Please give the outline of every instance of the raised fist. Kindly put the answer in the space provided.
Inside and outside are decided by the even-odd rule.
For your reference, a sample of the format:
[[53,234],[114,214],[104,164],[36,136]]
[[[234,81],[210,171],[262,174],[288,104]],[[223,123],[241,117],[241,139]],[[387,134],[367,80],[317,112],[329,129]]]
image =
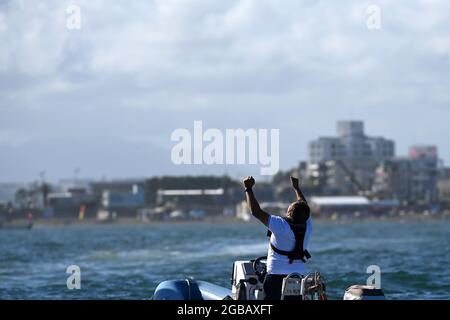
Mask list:
[[290,179],[292,187],[297,190],[298,188],[299,190],[299,179],[292,176],[290,176]]
[[246,176],[248,177],[244,178],[243,183],[245,187],[245,188],[249,188],[249,189],[253,187],[255,183],[255,179],[251,176]]

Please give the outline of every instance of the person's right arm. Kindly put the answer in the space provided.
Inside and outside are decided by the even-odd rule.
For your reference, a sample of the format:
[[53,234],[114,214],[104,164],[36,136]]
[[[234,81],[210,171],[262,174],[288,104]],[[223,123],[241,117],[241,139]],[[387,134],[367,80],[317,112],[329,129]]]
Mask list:
[[259,204],[254,195],[252,188],[254,186],[255,182],[254,178],[249,176],[244,179],[243,182],[246,189],[246,197],[247,203],[253,216],[263,223],[266,227],[268,227],[270,215],[266,212],[261,209]]

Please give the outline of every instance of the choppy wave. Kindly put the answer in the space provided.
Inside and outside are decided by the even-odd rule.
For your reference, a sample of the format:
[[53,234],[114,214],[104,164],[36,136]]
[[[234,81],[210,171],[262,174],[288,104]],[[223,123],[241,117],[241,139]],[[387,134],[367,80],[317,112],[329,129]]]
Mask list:
[[[18,230],[0,234],[0,251],[2,255],[0,262],[0,299],[144,299],[151,296],[152,291],[160,281],[188,276],[229,287],[231,266],[234,260],[254,258],[265,254],[267,250],[267,240],[264,235],[264,228],[251,224],[223,224],[219,225],[201,223],[188,225],[128,226],[105,226],[41,228],[25,233]],[[408,224],[384,223],[348,224],[316,224],[310,242],[310,250],[313,257],[307,265],[310,271],[319,270],[328,278],[328,290],[332,298],[341,299],[345,288],[353,284],[365,284],[368,276],[366,267],[373,264],[380,265],[382,286],[389,299],[450,299],[450,238],[450,222],[438,223]],[[72,264],[80,266],[82,274],[82,290],[72,291],[66,289],[66,267]]]

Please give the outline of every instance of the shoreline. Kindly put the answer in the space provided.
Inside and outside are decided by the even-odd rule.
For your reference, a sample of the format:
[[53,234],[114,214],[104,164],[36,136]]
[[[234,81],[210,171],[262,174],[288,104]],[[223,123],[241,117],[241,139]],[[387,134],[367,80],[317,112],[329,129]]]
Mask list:
[[[165,220],[143,221],[136,218],[122,218],[112,221],[99,221],[94,218],[88,218],[81,220],[74,218],[60,218],[38,219],[33,221],[33,227],[50,226],[71,226],[96,225],[100,226],[123,225],[140,225],[144,226],[157,225],[192,224],[211,223],[221,224],[234,223],[250,224],[256,222],[253,217],[249,222],[235,217],[215,216],[205,218],[196,220]],[[314,223],[334,223],[338,224],[357,223],[392,222],[405,223],[436,221],[445,221],[450,220],[450,214],[432,214],[426,215],[422,213],[418,214],[414,213],[410,214],[398,215],[366,216],[343,216],[339,217],[325,216],[312,216]],[[23,225],[30,222],[25,219],[18,219],[10,223],[9,226],[14,226]]]

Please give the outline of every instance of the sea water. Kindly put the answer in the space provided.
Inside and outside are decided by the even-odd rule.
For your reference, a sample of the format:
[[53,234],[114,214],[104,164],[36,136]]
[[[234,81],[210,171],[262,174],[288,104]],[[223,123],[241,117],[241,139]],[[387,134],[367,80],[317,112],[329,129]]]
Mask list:
[[[156,286],[163,280],[190,277],[211,282],[229,288],[233,261],[254,258],[266,255],[268,244],[264,227],[256,223],[198,223],[129,225],[96,225],[38,226],[31,230],[0,230],[0,299],[147,299],[151,297]],[[425,222],[363,222],[342,224],[327,222],[315,222],[309,249],[313,258],[306,263],[309,271],[319,271],[326,277],[329,297],[333,299],[341,299],[346,288],[353,284],[365,284],[370,274],[366,273],[368,266],[379,265],[381,285],[388,299],[450,299],[450,221],[430,221]],[[68,289],[67,280],[71,275],[66,273],[68,266],[78,266],[80,271],[80,289]]]

